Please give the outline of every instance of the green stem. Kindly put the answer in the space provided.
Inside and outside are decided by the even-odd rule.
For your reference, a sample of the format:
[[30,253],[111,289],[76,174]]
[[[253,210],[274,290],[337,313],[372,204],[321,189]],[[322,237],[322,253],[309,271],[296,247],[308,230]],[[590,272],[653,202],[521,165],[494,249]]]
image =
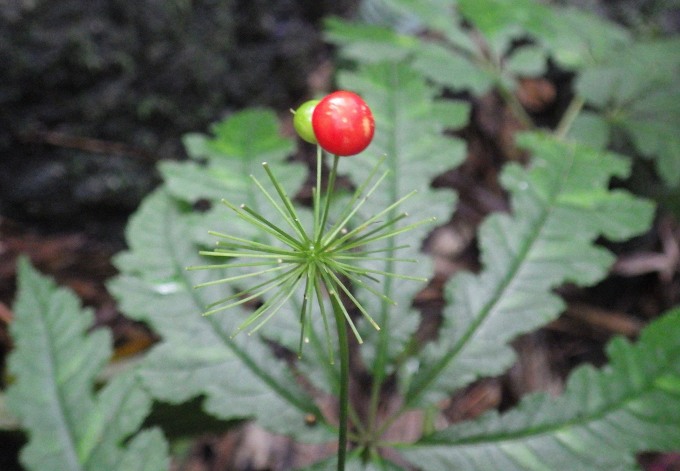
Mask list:
[[532,119],[526,111],[513,91],[509,89],[499,81],[497,83],[497,89],[503,99],[508,106],[513,114],[519,121],[524,128],[528,129],[532,129],[535,127]]
[[345,323],[344,313],[339,304],[339,300],[335,296],[331,296],[332,303],[337,329],[339,345],[340,369],[339,414],[338,452],[337,471],[344,471],[346,458],[347,444],[347,432],[349,401],[349,349],[347,331],[347,327]]
[[555,136],[559,139],[564,139],[570,130],[575,120],[581,111],[585,103],[584,99],[577,95],[570,102],[554,132]]

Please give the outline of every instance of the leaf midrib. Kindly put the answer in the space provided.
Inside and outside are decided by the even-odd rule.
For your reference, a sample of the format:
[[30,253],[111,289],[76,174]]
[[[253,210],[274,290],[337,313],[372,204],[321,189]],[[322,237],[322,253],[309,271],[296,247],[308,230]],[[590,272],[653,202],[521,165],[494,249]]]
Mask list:
[[[64,437],[63,441],[67,442],[64,451],[65,457],[70,466],[69,470],[84,470],[77,455],[77,439],[74,434],[66,415],[66,401],[62,389],[59,385],[57,372],[58,368],[55,362],[56,350],[49,327],[47,316],[50,311],[50,302],[45,303],[44,298],[40,297],[38,299],[42,315],[40,316],[41,322],[41,331],[42,337],[49,353],[48,357],[44,363],[49,367],[49,384],[57,401],[56,419],[58,420],[61,431],[56,433],[61,437]],[[54,297],[48,294],[49,299]]]
[[[306,404],[288,392],[286,388],[279,385],[276,379],[267,374],[244,352],[235,344],[235,342],[220,329],[218,324],[210,317],[208,321],[213,331],[217,336],[238,358],[252,373],[266,384],[273,391],[292,405],[298,409],[305,413],[313,413],[318,416],[319,412],[315,406],[309,407],[313,402]],[[173,270],[180,275],[181,279],[186,291],[199,312],[203,309],[203,305],[191,283],[186,277],[186,271],[183,264],[177,258],[172,242],[167,236],[172,231],[164,231],[164,240],[166,247],[165,253],[170,254]],[[172,227],[173,221],[169,211],[166,210],[164,215],[165,223],[165,227]]]
[[[529,427],[505,433],[487,434],[464,438],[454,442],[429,438],[427,442],[420,442],[421,445],[430,446],[442,446],[453,447],[457,446],[495,444],[501,442],[512,442],[537,437],[541,435],[551,435],[573,427],[583,426],[599,420],[606,420],[606,416],[621,410],[626,410],[626,405],[647,395],[654,393],[657,389],[655,385],[656,381],[669,371],[670,367],[677,363],[680,352],[680,347],[670,351],[667,356],[668,360],[662,366],[658,366],[654,377],[644,376],[649,379],[640,387],[636,388],[628,394],[622,396],[620,400],[609,403],[596,412],[588,415],[580,415],[576,412],[573,418],[563,422],[547,424],[536,427]],[[642,421],[641,417],[631,412]],[[556,406],[559,401],[555,400]],[[674,393],[668,392],[671,396]]]
[[[392,159],[387,159],[390,175],[388,182],[389,202],[398,200],[399,174],[396,163],[401,162],[399,148],[396,142],[398,138],[397,130],[400,122],[400,109],[397,104],[400,79],[398,72],[394,70],[391,63],[389,98],[389,113],[393,118],[392,139],[388,140],[391,145],[387,155],[393,155]],[[392,305],[383,299],[381,303],[379,323],[383,332],[379,332],[376,359],[373,366],[374,388],[380,388],[385,378],[388,355],[390,324],[389,312]],[[392,298],[393,286],[393,277],[386,277],[383,281],[383,292],[388,298]],[[395,239],[392,237],[387,240],[388,251],[385,256],[391,259],[395,255]],[[394,264],[393,260],[387,260],[384,269],[387,273],[394,272]],[[395,207],[387,216],[388,220],[394,218],[397,210]]]
[[418,388],[415,394],[407,396],[405,403],[405,407],[412,405],[426,392],[430,386],[464,348],[473,337],[477,330],[486,320],[496,304],[503,299],[503,295],[513,281],[525,262],[528,254],[533,246],[539,239],[547,220],[554,208],[558,197],[562,192],[564,185],[568,178],[574,163],[574,154],[570,152],[570,161],[563,177],[555,187],[555,191],[551,193],[542,213],[537,219],[532,229],[532,236],[526,239],[517,256],[510,265],[507,273],[488,302],[483,307],[475,320],[456,344],[434,367],[430,369],[424,380],[418,381]]

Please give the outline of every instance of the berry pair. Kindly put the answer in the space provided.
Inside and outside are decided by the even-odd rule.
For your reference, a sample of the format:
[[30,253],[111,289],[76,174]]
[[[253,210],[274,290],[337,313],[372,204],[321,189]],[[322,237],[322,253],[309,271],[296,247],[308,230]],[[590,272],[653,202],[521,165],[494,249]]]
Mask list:
[[349,156],[357,154],[364,150],[370,143],[373,137],[375,129],[375,123],[371,110],[361,97],[350,91],[336,91],[319,100],[311,100],[304,103],[294,112],[294,126],[297,132],[303,140],[320,146],[329,153],[340,156]]

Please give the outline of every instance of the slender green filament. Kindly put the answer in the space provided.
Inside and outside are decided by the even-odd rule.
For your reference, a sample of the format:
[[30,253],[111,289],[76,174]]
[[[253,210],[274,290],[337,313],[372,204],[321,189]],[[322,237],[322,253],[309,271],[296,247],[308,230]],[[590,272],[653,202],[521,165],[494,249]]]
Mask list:
[[261,230],[262,236],[258,241],[235,235],[210,231],[218,240],[214,249],[200,251],[201,255],[226,259],[224,263],[188,267],[192,270],[206,269],[235,270],[233,274],[199,284],[195,288],[203,288],[223,284],[231,286],[250,280],[257,280],[253,285],[233,293],[210,304],[203,315],[209,315],[260,300],[260,305],[239,324],[234,334],[249,329],[250,333],[256,332],[284,306],[296,292],[301,292],[299,355],[312,327],[311,318],[314,305],[318,306],[327,340],[329,360],[333,363],[333,351],[324,297],[332,298],[335,309],[339,309],[358,342],[362,343],[362,338],[345,303],[351,305],[377,330],[381,329],[353,292],[352,287],[359,288],[391,304],[397,303],[369,284],[379,282],[378,276],[421,281],[425,279],[370,268],[365,265],[371,262],[415,262],[415,260],[389,256],[381,257],[381,253],[391,253],[406,246],[367,248],[372,244],[388,239],[432,220],[426,219],[401,227],[395,225],[408,216],[404,212],[381,222],[382,217],[389,214],[411,196],[413,192],[398,200],[381,211],[348,229],[350,224],[369,197],[375,192],[389,172],[385,172],[376,178],[378,169],[384,158],[380,159],[334,218],[331,214],[339,158],[335,155],[325,190],[322,186],[323,152],[317,152],[316,183],[312,191],[312,228],[306,229],[294,204],[268,164],[263,162],[263,167],[275,191],[271,193],[256,177],[250,176],[268,206],[279,216],[283,226],[251,207],[222,200],[240,219]]

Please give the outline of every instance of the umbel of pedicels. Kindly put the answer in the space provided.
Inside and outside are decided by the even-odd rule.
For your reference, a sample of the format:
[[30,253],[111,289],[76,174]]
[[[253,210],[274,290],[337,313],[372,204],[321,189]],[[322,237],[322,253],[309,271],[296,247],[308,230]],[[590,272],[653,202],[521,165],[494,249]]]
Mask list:
[[[263,236],[255,241],[224,233],[209,232],[218,239],[214,249],[200,252],[204,256],[221,259],[223,263],[191,267],[190,269],[220,269],[235,272],[229,276],[197,285],[201,287],[254,280],[251,286],[209,304],[204,315],[209,315],[256,300],[260,301],[259,307],[247,315],[233,335],[243,330],[255,332],[277,313],[293,296],[301,296],[299,319],[301,327],[299,354],[309,333],[312,311],[315,306],[322,317],[331,361],[333,357],[331,338],[325,299],[330,299],[333,311],[339,311],[360,343],[362,339],[344,304],[351,304],[379,331],[379,326],[353,294],[350,286],[362,288],[388,302],[396,304],[376,287],[384,276],[422,281],[426,279],[368,268],[361,261],[416,261],[383,255],[396,249],[384,242],[388,239],[417,226],[433,221],[431,217],[399,228],[396,224],[408,216],[396,208],[415,192],[406,195],[363,221],[353,220],[365,202],[389,172],[378,175],[378,169],[384,158],[380,159],[344,206],[338,209],[331,205],[340,157],[356,155],[369,146],[375,131],[375,122],[370,108],[359,95],[349,91],[336,91],[319,100],[306,101],[294,112],[294,127],[303,140],[318,145],[316,179],[313,192],[312,227],[304,227],[293,203],[266,162],[262,164],[273,189],[267,189],[255,176],[250,177],[279,217],[264,217],[254,208],[222,200],[238,217],[261,230]],[[333,156],[333,163],[324,189],[321,184],[324,150]]]

